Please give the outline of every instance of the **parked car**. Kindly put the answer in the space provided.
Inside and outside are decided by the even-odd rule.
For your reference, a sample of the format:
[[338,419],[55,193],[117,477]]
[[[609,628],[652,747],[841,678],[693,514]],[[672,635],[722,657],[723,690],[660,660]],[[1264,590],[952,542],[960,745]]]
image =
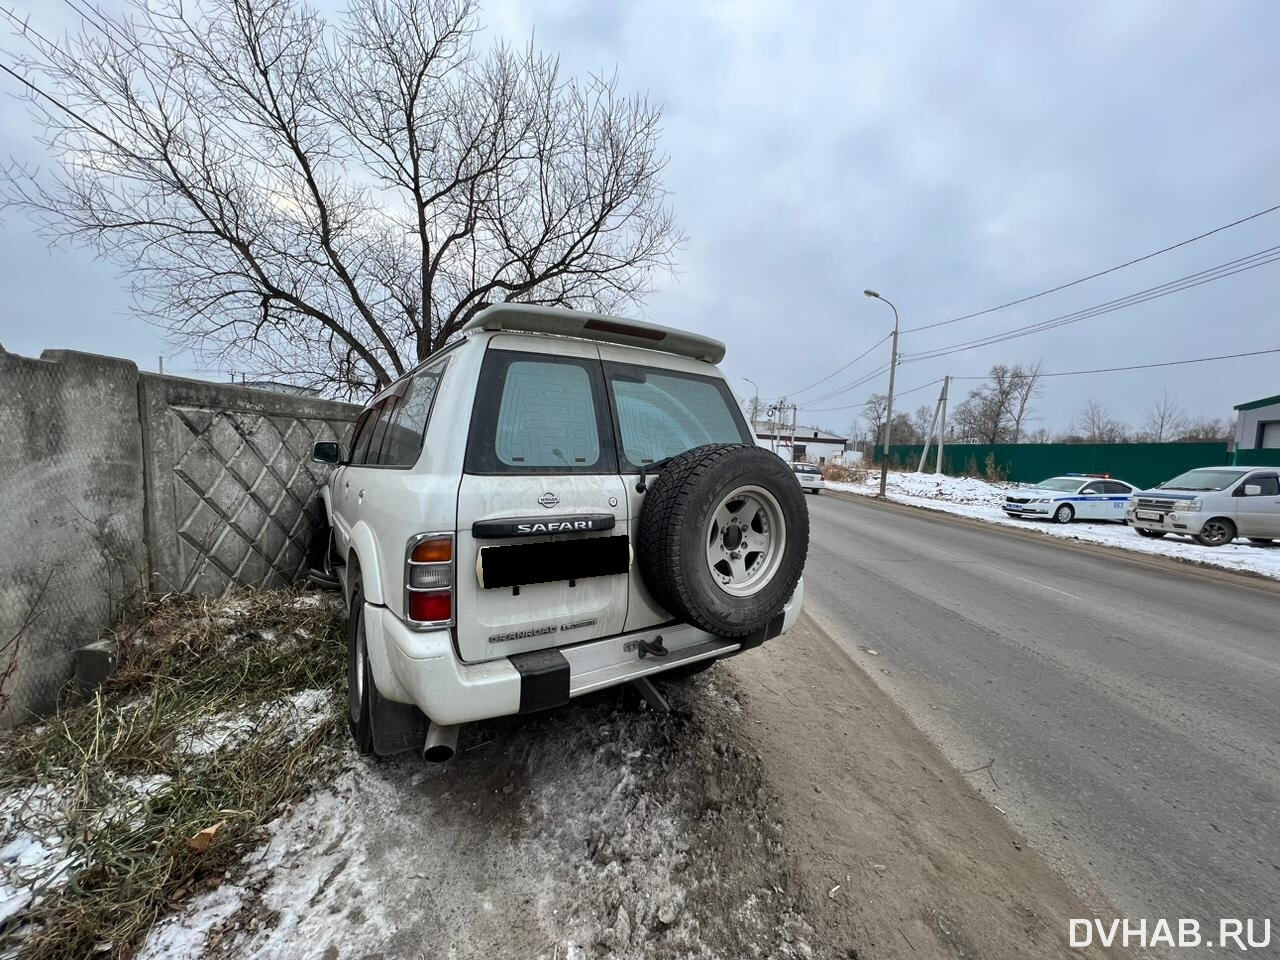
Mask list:
[[1078,519],[1124,521],[1130,498],[1137,489],[1134,485],[1102,474],[1068,474],[1044,480],[1030,487],[1021,488],[1006,496],[1004,510],[1010,516],[1028,518],[1051,519],[1058,523],[1066,524]]
[[349,454],[332,442],[315,444],[313,460],[336,464],[322,491],[332,536],[326,556],[349,601],[348,676],[351,732],[360,751],[384,754],[422,746],[430,760],[453,756],[459,723],[555,707],[585,693],[662,673],[687,675],[775,638],[793,625],[801,609],[809,526],[800,486],[785,462],[757,445],[719,369],[725,346],[712,339],[648,323],[536,306],[501,304],[486,308],[464,327],[465,335],[377,394],[356,420]]
[[1191,536],[1204,546],[1222,546],[1242,535],[1254,543],[1267,544],[1280,537],[1280,472],[1274,467],[1227,466],[1194,469],[1156,487],[1137,494],[1128,515],[1129,522],[1141,536],[1159,538],[1171,533]]
[[813,464],[802,462],[792,462],[791,467],[802,489],[807,493],[818,495],[827,486],[820,468]]

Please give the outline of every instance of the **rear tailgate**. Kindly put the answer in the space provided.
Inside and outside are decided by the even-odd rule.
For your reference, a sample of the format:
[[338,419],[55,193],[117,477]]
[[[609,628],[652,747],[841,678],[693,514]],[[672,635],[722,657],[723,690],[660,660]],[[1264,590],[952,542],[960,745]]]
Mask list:
[[504,477],[501,482],[501,505],[495,503],[493,478],[464,476],[459,495],[458,517],[471,518],[457,532],[457,582],[456,627],[461,659],[472,662],[614,635],[622,631],[628,603],[628,571],[632,561],[622,480],[619,476],[575,476],[568,485],[551,477]]

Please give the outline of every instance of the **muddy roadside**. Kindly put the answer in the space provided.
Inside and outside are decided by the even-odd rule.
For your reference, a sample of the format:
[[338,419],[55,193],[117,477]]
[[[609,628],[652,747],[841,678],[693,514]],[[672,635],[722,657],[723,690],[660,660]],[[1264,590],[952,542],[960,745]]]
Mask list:
[[992,791],[971,784],[822,629],[806,616],[792,632],[765,648],[763,654],[740,657],[716,668],[731,673],[743,691],[743,740],[763,761],[770,784],[778,793],[785,840],[796,865],[798,901],[819,942],[844,949],[847,955],[880,960],[914,957],[1050,958],[1109,955],[1068,948],[1069,918],[1092,916],[1105,905],[1101,895],[1087,905],[1018,837],[998,809]]

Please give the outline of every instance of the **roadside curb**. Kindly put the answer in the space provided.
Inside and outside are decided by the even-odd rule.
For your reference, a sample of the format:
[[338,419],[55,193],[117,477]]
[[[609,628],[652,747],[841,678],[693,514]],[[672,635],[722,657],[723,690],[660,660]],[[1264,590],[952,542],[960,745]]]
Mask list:
[[1031,529],[1024,529],[952,513],[946,510],[875,497],[849,493],[828,487],[825,493],[843,500],[865,503],[878,508],[922,514],[957,525],[978,528],[1043,543],[1047,541],[1081,552],[1120,558],[1148,567],[1196,574],[1206,579],[1226,581],[1275,593],[1280,593],[1280,580],[1255,571],[1230,569],[1196,559],[1131,551],[1106,544],[1053,536]]

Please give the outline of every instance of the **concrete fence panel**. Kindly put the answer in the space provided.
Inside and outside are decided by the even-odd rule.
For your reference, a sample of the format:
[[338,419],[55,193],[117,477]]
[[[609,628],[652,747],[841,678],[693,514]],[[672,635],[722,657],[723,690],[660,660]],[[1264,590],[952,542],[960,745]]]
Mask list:
[[243,387],[145,374],[141,376],[140,408],[146,453],[147,521],[153,590],[218,595],[231,585],[287,586],[304,573],[311,533],[324,515],[317,489],[326,469],[309,461],[312,442],[322,439],[346,440],[359,409],[351,405],[278,394]]
[[323,512],[317,489],[326,469],[309,461],[314,439],[347,440],[359,407],[232,385],[140,373],[131,361],[66,351],[47,351],[35,360],[0,350],[0,541],[6,548],[0,555],[0,727],[51,711],[71,674],[73,651],[97,638],[144,589],[215,595],[234,585],[288,586],[306,571],[308,543]]
[[145,580],[143,451],[137,411],[138,371],[132,362],[67,351],[47,351],[37,360],[0,351],[0,544],[0,674],[9,673],[0,687],[0,726],[50,711],[71,671],[73,650],[94,640]]

